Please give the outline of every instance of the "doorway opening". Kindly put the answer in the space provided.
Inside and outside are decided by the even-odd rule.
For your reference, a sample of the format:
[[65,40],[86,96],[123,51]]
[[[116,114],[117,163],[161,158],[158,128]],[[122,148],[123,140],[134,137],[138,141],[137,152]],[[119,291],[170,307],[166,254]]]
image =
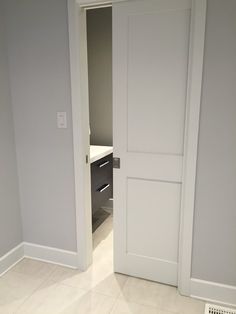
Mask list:
[[91,206],[93,249],[93,259],[96,260],[96,252],[101,252],[103,256],[113,256],[113,160],[113,141],[112,118],[112,6],[107,7],[92,8],[86,9],[87,58],[88,62],[89,125],[90,145],[90,163],[91,185]]

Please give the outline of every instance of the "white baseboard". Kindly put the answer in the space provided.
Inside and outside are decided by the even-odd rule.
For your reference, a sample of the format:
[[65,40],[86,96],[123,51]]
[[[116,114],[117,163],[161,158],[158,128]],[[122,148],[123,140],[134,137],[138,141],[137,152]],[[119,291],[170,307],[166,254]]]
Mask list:
[[4,255],[5,256],[0,257],[0,276],[1,276],[5,273],[22,259],[24,258],[24,247],[23,243],[22,243],[17,246]]
[[73,268],[77,268],[78,266],[78,262],[77,253],[75,252],[44,246],[26,242],[24,242],[24,256],[30,258],[39,260],[51,263],[68,267]]
[[23,242],[17,246],[6,254],[0,258],[0,276],[1,276],[22,259],[25,258],[24,257],[43,261],[72,268],[78,268],[78,260],[77,253],[75,252],[44,246],[26,242]]
[[191,297],[192,297],[204,300],[215,303],[217,303],[230,306],[236,306],[236,286],[225,285],[223,284],[212,282],[191,278]]

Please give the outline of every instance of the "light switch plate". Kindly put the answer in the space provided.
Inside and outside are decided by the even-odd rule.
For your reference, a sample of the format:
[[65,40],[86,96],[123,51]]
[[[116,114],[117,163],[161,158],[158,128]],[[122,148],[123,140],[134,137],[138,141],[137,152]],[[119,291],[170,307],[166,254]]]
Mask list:
[[66,112],[57,112],[57,128],[67,128],[67,117]]

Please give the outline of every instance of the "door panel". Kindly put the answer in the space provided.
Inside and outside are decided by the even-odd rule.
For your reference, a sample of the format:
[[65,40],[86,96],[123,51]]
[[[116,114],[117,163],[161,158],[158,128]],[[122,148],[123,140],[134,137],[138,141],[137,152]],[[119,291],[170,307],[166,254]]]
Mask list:
[[[178,249],[179,217],[180,193],[180,184],[154,181],[152,181],[129,178],[127,181],[127,193],[128,197],[127,204],[127,254],[142,256],[146,258],[159,259],[177,262]],[[163,240],[163,235],[165,236],[164,241]],[[140,242],[136,240],[140,238]]]
[[181,190],[182,184],[183,145],[184,141],[186,108],[186,95],[188,76],[188,63],[191,5],[192,1],[182,0],[147,0],[143,1],[130,1],[113,4],[113,132],[114,156],[121,158],[121,169],[114,169],[114,265],[115,271],[174,285],[177,285],[178,252]]
[[[127,92],[128,98],[127,102],[128,108],[128,151],[135,152],[160,153],[183,154],[183,149],[185,106],[188,58],[190,10],[176,10],[145,14],[129,15],[127,28],[128,36],[128,56],[127,65],[128,77]],[[151,36],[151,30],[155,30],[155,36]],[[145,128],[140,128],[140,125],[145,125]],[[155,133],[155,141],[152,139]]]

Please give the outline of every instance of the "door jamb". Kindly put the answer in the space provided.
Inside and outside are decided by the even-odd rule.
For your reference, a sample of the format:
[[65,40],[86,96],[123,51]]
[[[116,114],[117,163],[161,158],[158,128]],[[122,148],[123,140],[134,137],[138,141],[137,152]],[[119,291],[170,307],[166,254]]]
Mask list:
[[[78,257],[78,268],[85,271],[91,263],[92,259],[91,203],[90,176],[89,164],[85,164],[85,156],[89,154],[89,141],[88,130],[89,124],[87,75],[86,71],[87,63],[83,49],[86,31],[82,25],[86,23],[85,10],[79,7],[76,0],[67,0],[68,6],[68,19],[70,62],[72,113],[74,161],[76,217],[77,251]],[[206,10],[207,0],[192,0],[193,5],[191,10],[190,53],[188,73],[187,98],[188,109],[186,113],[187,123],[185,130],[184,156],[183,169],[183,179],[181,201],[179,248],[178,275],[178,288],[181,294],[190,296],[191,292],[190,282],[191,278],[192,250],[195,189],[197,159],[199,126],[202,80],[204,49],[206,14]],[[96,1],[92,0],[88,4],[96,3]]]
[[185,130],[184,150],[183,171],[183,177],[181,199],[180,228],[179,239],[178,283],[178,288],[181,294],[189,296],[191,293],[191,278],[192,256],[193,234],[194,211],[195,203],[195,189],[197,166],[198,142],[200,115],[202,81],[203,69],[206,14],[207,0],[192,0],[190,38],[189,60],[186,104],[188,109],[186,113],[186,118],[187,124]]
[[71,95],[72,112],[73,142],[74,166],[75,197],[76,219],[77,260],[78,269],[85,271],[89,267],[92,262],[92,228],[91,205],[90,163],[89,160],[90,155],[89,136],[89,114],[88,91],[87,55],[86,22],[86,12],[77,4],[76,0],[67,0],[68,16],[69,47],[70,63]]

